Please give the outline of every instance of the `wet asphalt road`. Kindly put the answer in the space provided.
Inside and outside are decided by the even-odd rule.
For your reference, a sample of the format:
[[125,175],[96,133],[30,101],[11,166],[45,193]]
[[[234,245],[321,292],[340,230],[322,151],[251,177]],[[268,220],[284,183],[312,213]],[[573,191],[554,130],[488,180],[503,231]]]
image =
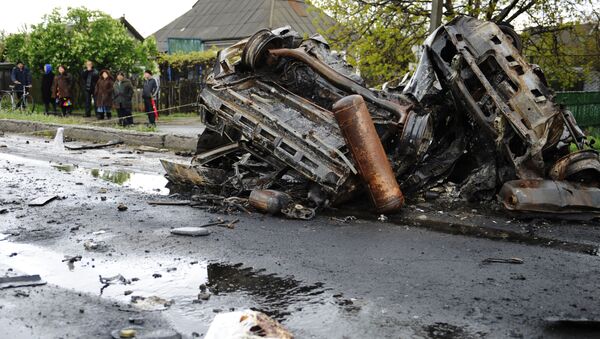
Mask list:
[[[323,215],[311,221],[295,221],[260,215],[218,215],[185,206],[149,206],[146,201],[166,198],[169,193],[158,159],[163,158],[185,162],[190,160],[165,153],[130,153],[126,147],[80,152],[60,150],[38,138],[6,135],[0,141],[0,174],[0,257],[0,275],[40,274],[48,285],[0,290],[0,338],[110,338],[110,331],[127,326],[129,317],[143,317],[147,328],[173,328],[187,338],[202,337],[217,312],[253,308],[263,311],[281,321],[298,338],[590,338],[600,336],[598,330],[550,327],[543,320],[549,317],[600,319],[600,256],[516,243],[435,232],[418,227],[360,219],[346,224]],[[172,227],[201,225],[219,217],[230,220],[239,219],[235,229],[212,227],[210,236],[195,238],[170,235]],[[575,238],[570,228],[596,235],[581,240],[596,244],[598,224],[574,225],[564,223],[555,227],[555,234],[565,227],[566,237]],[[134,282],[126,285],[111,285],[103,289],[97,276],[109,277],[119,274]],[[44,194],[56,194],[60,198],[42,207],[27,207],[27,201]],[[482,264],[483,258],[523,258],[524,264]],[[174,302],[169,306],[154,302],[132,303],[132,297],[158,297]],[[213,293],[208,301],[196,301],[199,284],[207,284]],[[62,259],[66,256],[82,255],[82,259],[69,267]],[[85,250],[84,243],[96,243],[96,250]],[[117,211],[120,202],[128,206],[127,211]]]

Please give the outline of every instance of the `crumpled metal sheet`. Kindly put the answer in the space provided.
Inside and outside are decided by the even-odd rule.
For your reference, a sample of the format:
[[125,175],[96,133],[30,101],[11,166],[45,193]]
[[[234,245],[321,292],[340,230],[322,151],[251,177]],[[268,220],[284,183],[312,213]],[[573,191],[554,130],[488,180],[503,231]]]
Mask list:
[[161,159],[161,163],[164,169],[166,170],[168,178],[171,182],[182,185],[210,186],[219,185],[221,184],[225,174],[223,170],[212,168],[193,166],[171,162]]
[[499,196],[505,208],[511,211],[523,211],[562,215],[564,216],[569,215],[571,219],[590,219],[600,215],[600,189],[595,187],[588,187],[564,181],[540,180],[513,180],[505,183],[499,193]]

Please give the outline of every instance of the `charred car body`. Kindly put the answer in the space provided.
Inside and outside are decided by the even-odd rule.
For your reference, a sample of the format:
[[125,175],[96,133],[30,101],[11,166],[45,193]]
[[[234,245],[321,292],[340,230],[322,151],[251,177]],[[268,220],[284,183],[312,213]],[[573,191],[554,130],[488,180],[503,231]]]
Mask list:
[[[321,35],[305,39],[288,28],[258,31],[255,35],[219,52],[215,66],[199,99],[201,114],[208,130],[200,137],[198,154],[188,167],[165,164],[171,181],[190,182],[189,177],[197,177],[205,191],[222,196],[247,196],[251,190],[270,188],[288,192],[295,201],[302,201],[313,208],[341,203],[367,191],[377,210],[384,213],[397,211],[404,201],[403,192],[409,198],[450,181],[456,183],[460,196],[468,200],[489,200],[498,196],[506,209],[534,212],[548,212],[590,217],[600,212],[600,162],[597,153],[586,148],[584,135],[568,110],[557,105],[540,69],[527,63],[520,53],[518,36],[505,27],[467,17],[458,17],[433,33],[426,41],[418,67],[410,79],[396,86],[384,85],[381,91],[369,89],[339,54],[333,53]],[[571,144],[576,144],[577,152],[568,150]],[[295,205],[298,210],[307,209],[301,205]]]

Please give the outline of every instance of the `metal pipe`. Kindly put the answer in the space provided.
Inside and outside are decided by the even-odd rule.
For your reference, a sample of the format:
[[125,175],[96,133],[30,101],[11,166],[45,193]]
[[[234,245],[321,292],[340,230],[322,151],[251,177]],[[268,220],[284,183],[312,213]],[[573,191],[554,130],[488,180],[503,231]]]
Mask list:
[[407,109],[399,104],[376,97],[374,93],[334,70],[328,65],[318,59],[311,56],[301,47],[296,49],[277,49],[269,50],[270,54],[275,56],[292,58],[303,62],[312,68],[316,72],[330,82],[347,91],[361,96],[366,100],[378,106],[391,112],[398,118],[400,123],[404,123],[407,115]]
[[371,197],[378,212],[385,213],[395,212],[401,208],[404,202],[404,198],[383,147],[374,126],[373,122],[363,98],[358,95],[352,95],[341,99],[333,105],[333,112],[348,146],[357,165],[359,174],[367,185]]

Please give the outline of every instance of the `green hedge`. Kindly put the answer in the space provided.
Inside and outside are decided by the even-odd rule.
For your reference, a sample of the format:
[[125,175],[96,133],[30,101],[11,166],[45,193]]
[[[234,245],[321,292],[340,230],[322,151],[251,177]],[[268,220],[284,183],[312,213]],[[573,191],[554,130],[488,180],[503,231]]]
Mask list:
[[186,53],[166,54],[161,54],[157,59],[162,74],[164,75],[169,65],[174,76],[176,74],[185,77],[187,72],[194,69],[201,65],[203,69],[208,69],[213,67],[218,50],[216,49],[211,49],[207,51]]

